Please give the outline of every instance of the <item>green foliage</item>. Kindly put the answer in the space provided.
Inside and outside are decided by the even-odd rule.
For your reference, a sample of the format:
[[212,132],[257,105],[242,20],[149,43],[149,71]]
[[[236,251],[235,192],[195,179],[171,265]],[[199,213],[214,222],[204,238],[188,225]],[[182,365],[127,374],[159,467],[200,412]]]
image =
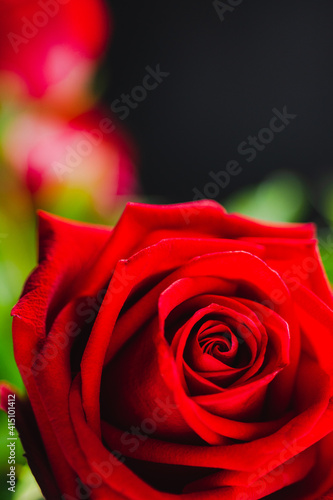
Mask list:
[[247,187],[239,191],[223,202],[223,204],[229,212],[238,212],[244,215],[264,220],[278,222],[290,222],[300,220],[304,215],[307,205],[305,188],[299,178],[292,173],[281,171],[270,176],[261,184]]

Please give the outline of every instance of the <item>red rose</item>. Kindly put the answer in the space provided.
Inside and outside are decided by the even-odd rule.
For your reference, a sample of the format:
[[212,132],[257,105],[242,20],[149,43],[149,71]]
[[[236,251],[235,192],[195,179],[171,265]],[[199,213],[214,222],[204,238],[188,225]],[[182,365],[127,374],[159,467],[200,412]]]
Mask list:
[[[5,73],[1,74],[2,80],[6,74],[12,78],[11,87],[15,84],[23,87],[23,92],[34,97],[41,97],[48,93],[54,93],[69,94],[74,100],[81,86],[86,87],[96,65],[96,61],[105,51],[110,33],[111,23],[105,0],[29,0],[2,0],[0,6],[0,25],[4,36],[0,56],[0,71]],[[52,87],[60,83],[64,83],[64,87],[60,89]]]
[[16,360],[24,380],[41,439],[34,429],[27,405],[20,408],[21,435],[32,469],[47,498],[79,498],[132,500],[171,499],[178,495],[190,500],[315,499],[320,498],[333,487],[333,419],[332,394],[333,326],[332,293],[322,268],[312,225],[272,225],[259,223],[234,214],[228,215],[218,204],[201,202],[170,206],[128,205],[115,229],[79,224],[41,213],[39,265],[28,280],[20,300],[14,310],[13,336]]
[[4,130],[3,153],[7,163],[13,167],[32,195],[36,205],[52,210],[59,204],[59,200],[76,192],[89,192],[89,204],[101,214],[108,214],[115,205],[118,195],[126,195],[135,192],[136,182],[134,163],[136,154],[135,148],[130,139],[118,125],[112,116],[101,109],[95,108],[71,120],[65,120],[59,115],[23,112],[16,115]]

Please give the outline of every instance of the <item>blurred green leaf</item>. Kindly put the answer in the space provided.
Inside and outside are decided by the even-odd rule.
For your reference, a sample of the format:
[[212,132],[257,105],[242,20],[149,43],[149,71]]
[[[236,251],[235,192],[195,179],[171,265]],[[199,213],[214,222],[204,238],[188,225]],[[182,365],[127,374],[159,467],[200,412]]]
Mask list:
[[326,182],[321,196],[320,205],[321,212],[329,222],[331,224],[333,224],[333,179],[331,178],[327,178],[329,179],[325,179]]
[[320,252],[325,269],[330,282],[333,283],[333,231],[329,229],[328,229],[318,231],[319,241],[319,246]]
[[257,186],[251,186],[237,192],[222,203],[229,212],[238,212],[253,218],[276,222],[293,222],[301,219],[304,214],[307,205],[305,188],[298,177],[289,172],[281,171],[267,178],[267,180]]
[[93,209],[93,204],[90,193],[86,190],[64,185],[52,207],[52,213],[71,219],[78,220],[84,222],[89,222],[94,212]]
[[28,465],[26,464],[21,468],[20,473],[18,479],[16,491],[13,497],[12,496],[13,500],[40,500],[44,499],[41,491]]

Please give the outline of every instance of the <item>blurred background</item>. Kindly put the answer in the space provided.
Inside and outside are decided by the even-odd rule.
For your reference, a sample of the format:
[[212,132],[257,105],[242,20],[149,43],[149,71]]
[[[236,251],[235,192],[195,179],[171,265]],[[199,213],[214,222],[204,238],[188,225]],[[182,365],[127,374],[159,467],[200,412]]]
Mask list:
[[[312,221],[317,224],[322,254],[329,277],[333,281],[333,146],[333,66],[333,32],[331,28],[333,5],[330,0],[275,1],[209,0],[163,2],[123,0],[1,0],[0,9],[0,377],[23,389],[12,353],[10,310],[17,300],[25,279],[36,263],[36,208],[78,220],[114,224],[127,201],[168,203],[208,198],[218,200],[229,210],[272,221]],[[17,449],[18,488],[15,494],[8,492],[5,480],[0,489],[1,499],[37,500],[41,495],[22,456],[22,450]],[[3,478],[8,471],[6,446],[7,418],[0,413],[0,467]]]

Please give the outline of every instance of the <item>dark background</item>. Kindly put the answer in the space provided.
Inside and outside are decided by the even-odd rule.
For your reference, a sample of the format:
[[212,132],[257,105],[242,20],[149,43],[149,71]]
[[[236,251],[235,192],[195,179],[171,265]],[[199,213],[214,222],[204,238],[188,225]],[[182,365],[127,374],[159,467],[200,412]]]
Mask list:
[[[241,187],[262,180],[275,169],[291,170],[300,173],[310,188],[313,211],[332,169],[333,105],[333,2],[329,0],[310,1],[306,0],[252,1],[244,0],[231,12],[225,12],[222,23],[211,0],[168,0],[168,2],[127,0],[109,0],[115,22],[115,30],[108,57],[104,64],[110,79],[102,99],[108,107],[114,100],[141,83],[148,65],[154,68],[157,64],[170,75],[135,108],[123,122],[139,144],[141,181],[144,194],[163,197],[167,202],[192,200],[194,196],[193,187],[201,190],[210,179],[207,173],[224,169],[228,160],[237,159],[243,167],[242,173],[233,179],[220,195],[219,201]],[[285,104],[289,113],[297,114],[297,118],[283,131],[250,163],[236,152],[238,145],[250,135],[256,135],[261,128],[268,126],[274,107],[281,110]]]

